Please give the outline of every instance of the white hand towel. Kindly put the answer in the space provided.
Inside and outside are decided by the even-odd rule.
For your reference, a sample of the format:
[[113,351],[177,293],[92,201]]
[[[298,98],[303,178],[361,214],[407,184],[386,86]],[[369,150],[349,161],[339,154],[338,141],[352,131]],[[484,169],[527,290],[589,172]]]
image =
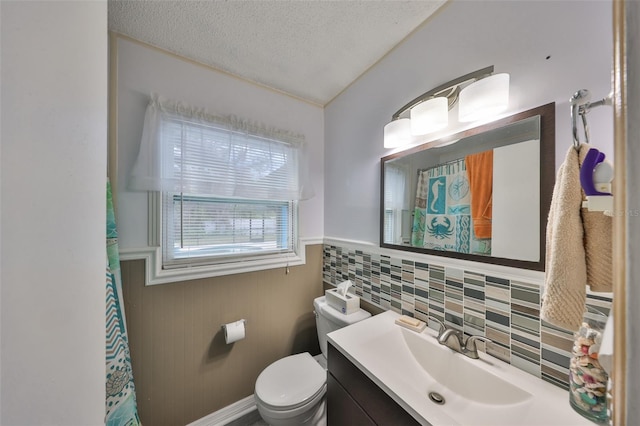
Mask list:
[[541,318],[557,326],[571,330],[576,330],[580,327],[585,307],[587,275],[585,249],[583,243],[583,225],[581,217],[582,195],[579,174],[580,165],[578,151],[571,146],[557,174],[547,225],[546,248],[545,288],[541,310]]
[[582,143],[578,152],[573,146],[569,148],[564,162],[558,171],[547,224],[545,288],[541,310],[541,319],[569,330],[577,330],[581,324],[586,302],[586,284],[594,292],[612,292],[612,219],[600,212],[590,212],[582,207],[582,201],[586,199],[580,183],[580,167],[591,146]]

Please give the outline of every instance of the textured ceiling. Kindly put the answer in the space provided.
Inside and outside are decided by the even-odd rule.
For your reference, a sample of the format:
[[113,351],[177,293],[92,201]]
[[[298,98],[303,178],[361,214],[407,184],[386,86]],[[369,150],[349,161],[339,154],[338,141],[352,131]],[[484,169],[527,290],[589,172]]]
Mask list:
[[446,0],[401,1],[397,0],[348,0],[337,1],[315,0],[273,0],[251,1],[240,0],[178,1],[109,0],[109,29],[185,57],[320,105],[325,105],[434,13]]

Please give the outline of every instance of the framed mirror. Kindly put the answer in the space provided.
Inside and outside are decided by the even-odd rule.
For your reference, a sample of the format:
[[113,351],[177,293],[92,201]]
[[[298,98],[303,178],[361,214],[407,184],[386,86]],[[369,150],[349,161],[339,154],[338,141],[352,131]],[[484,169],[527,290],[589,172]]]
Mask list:
[[381,161],[380,243],[382,247],[540,271],[544,271],[546,223],[555,179],[555,104],[551,103],[384,157]]

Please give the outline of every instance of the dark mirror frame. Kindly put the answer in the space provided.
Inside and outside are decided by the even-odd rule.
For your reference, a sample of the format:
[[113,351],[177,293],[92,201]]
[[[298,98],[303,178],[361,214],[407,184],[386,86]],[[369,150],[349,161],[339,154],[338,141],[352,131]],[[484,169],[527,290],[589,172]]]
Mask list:
[[[556,175],[555,160],[555,103],[551,103],[512,115],[508,117],[473,128],[399,152],[381,158],[380,218],[380,247],[472,261],[540,271],[545,271],[546,224]],[[435,250],[424,248],[384,243],[384,166],[387,161],[449,143],[456,140],[493,130],[534,116],[540,116],[540,240],[539,244],[540,250],[539,261],[527,261],[505,258]]]

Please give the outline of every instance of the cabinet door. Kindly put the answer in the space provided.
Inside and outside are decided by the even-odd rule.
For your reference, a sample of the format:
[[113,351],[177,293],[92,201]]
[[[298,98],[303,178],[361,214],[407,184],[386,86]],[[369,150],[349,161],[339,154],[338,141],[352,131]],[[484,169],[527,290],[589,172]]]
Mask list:
[[[329,343],[328,348],[328,361],[329,377],[333,377],[376,425],[402,426],[412,426],[421,424],[407,412],[341,353]],[[328,401],[327,410],[331,413],[331,403]],[[335,422],[336,426],[340,426],[347,423]],[[333,422],[327,424],[330,426],[334,426]]]
[[371,419],[346,391],[335,379],[331,374],[328,374],[327,403],[327,425],[332,426],[375,426],[375,424]]

